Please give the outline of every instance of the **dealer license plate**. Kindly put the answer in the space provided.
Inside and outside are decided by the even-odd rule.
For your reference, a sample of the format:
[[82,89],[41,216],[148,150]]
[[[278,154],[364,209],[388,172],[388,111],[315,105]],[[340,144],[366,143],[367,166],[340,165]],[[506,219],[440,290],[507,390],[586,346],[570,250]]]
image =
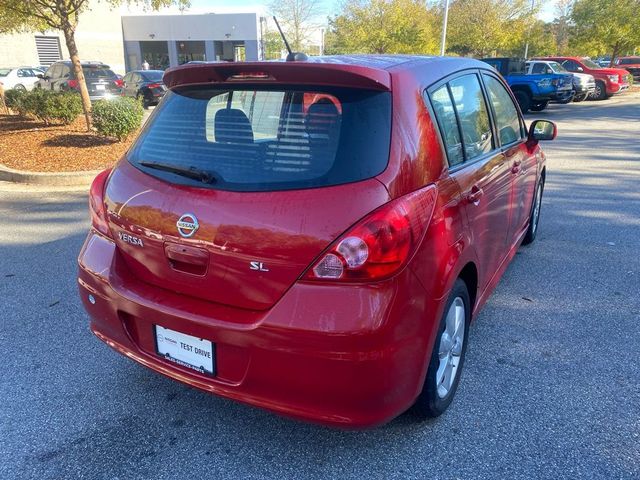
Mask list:
[[165,328],[158,325],[154,325],[154,330],[156,342],[156,348],[158,355],[181,366],[189,368],[204,374],[215,375],[215,349],[214,344],[210,341]]

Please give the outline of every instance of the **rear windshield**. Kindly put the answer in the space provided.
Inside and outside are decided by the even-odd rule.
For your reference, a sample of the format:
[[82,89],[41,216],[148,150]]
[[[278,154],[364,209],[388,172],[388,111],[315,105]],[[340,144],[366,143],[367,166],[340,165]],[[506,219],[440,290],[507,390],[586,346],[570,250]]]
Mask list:
[[107,68],[101,67],[93,67],[83,66],[83,71],[85,78],[89,79],[106,78],[112,79],[116,77],[115,73],[111,70]]
[[164,73],[164,71],[145,71],[142,75],[145,80],[154,82],[161,81]]
[[[236,191],[271,191],[337,185],[366,179],[381,173],[387,165],[389,153],[391,118],[391,93],[346,89],[298,90],[189,88],[169,93],[153,114],[144,130],[128,154],[129,161],[144,172],[170,182]],[[207,173],[208,182],[183,173],[170,172],[170,167]]]

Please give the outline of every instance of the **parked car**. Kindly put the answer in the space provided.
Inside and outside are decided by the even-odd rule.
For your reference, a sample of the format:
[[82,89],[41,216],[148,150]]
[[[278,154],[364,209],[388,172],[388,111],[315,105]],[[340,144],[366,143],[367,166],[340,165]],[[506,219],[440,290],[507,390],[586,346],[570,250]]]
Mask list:
[[561,65],[557,62],[553,61],[539,60],[526,61],[526,70],[527,74],[547,74],[551,73],[566,74],[572,75],[573,95],[566,101],[561,102],[566,103],[572,100],[576,102],[580,102],[585,100],[595,92],[595,80],[592,75],[581,73],[570,73]]
[[130,150],[113,168],[98,175],[90,188],[91,229],[79,256],[79,292],[96,336],[117,351],[159,373],[200,389],[291,416],[333,425],[368,426],[384,423],[413,406],[422,417],[441,415],[453,399],[463,366],[471,319],[476,317],[521,244],[536,238],[546,171],[545,157],[537,142],[555,138],[555,124],[541,119],[527,127],[506,82],[484,62],[462,58],[398,56],[339,56],[310,61],[183,65],[166,71],[164,79],[169,91]]
[[640,81],[640,56],[624,56],[626,57],[621,57],[616,60],[616,65],[628,71],[633,77],[633,81]]
[[157,105],[166,92],[166,88],[162,80],[164,71],[160,70],[135,70],[126,74],[123,80],[123,95],[141,100],[145,109],[152,105]]
[[550,101],[557,101],[566,103],[571,100],[573,92],[571,75],[565,74],[546,73],[542,74],[527,74],[525,68],[525,60],[513,58],[487,58],[481,60],[492,66],[503,75],[517,99],[520,109],[524,113],[530,110],[535,111],[541,111],[545,109]]
[[591,98],[599,100],[603,100],[628,89],[629,83],[632,78],[629,72],[625,70],[616,68],[602,68],[597,64],[585,57],[546,57],[542,58],[535,58],[535,60],[549,60],[558,62],[571,73],[586,73],[594,76],[596,84],[595,90]]
[[38,79],[37,75],[43,73],[39,68],[24,66],[23,67],[11,68],[0,68],[0,83],[5,90],[13,89],[22,90],[32,90],[35,84]]
[[[87,87],[91,101],[109,98],[121,95],[122,89],[122,82],[110,68],[109,66],[101,62],[85,62],[81,63]],[[74,72],[72,62],[70,61],[60,61],[52,64],[45,73],[39,76],[40,80],[35,84],[36,88],[42,88],[46,90],[59,91],[79,91],[79,84]]]

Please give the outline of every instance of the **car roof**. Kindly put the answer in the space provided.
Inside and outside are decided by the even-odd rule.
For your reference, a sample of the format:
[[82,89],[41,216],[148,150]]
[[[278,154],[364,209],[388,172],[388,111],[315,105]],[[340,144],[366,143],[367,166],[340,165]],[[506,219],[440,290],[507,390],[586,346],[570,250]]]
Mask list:
[[[110,68],[110,66],[102,62],[94,61],[82,61],[80,66],[86,67],[84,66],[91,67],[89,66],[97,67]],[[59,64],[71,65],[73,61],[69,60],[64,60],[60,61],[54,62],[54,64],[61,63]]]

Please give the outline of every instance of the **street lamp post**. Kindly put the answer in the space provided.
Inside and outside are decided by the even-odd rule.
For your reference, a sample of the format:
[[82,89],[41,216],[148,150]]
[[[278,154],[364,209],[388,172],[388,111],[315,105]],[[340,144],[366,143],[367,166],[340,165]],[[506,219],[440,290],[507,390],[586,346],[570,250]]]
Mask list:
[[449,0],[445,0],[445,1],[442,30],[441,42],[440,51],[440,56],[444,56],[445,54],[446,37],[448,18]]
[[[527,41],[525,45],[524,58],[526,59],[528,58],[529,42],[529,38],[531,31],[531,26],[529,26],[529,28],[527,32]],[[531,0],[531,10],[533,13],[535,6],[535,0]]]

